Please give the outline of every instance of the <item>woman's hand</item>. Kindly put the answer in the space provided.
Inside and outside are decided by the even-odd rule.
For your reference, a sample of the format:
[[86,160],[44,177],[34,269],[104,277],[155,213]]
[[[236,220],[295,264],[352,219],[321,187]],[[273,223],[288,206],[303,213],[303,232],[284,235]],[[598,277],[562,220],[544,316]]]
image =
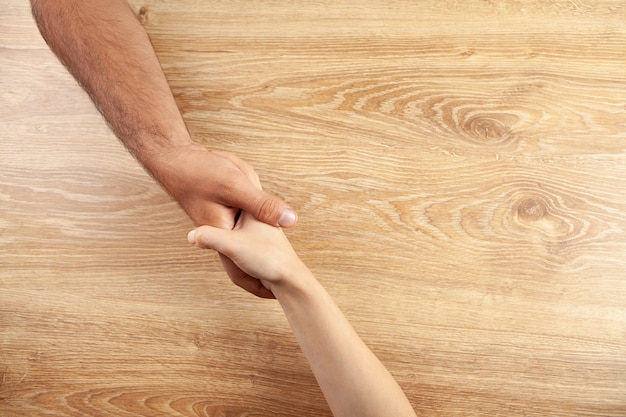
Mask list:
[[224,257],[228,258],[235,266],[249,277],[259,280],[263,287],[271,292],[273,286],[279,285],[297,277],[299,272],[306,268],[293,249],[281,228],[268,225],[259,221],[247,212],[243,212],[232,230],[223,229],[210,226],[202,226],[190,232],[188,236],[189,242],[199,247],[217,250]]

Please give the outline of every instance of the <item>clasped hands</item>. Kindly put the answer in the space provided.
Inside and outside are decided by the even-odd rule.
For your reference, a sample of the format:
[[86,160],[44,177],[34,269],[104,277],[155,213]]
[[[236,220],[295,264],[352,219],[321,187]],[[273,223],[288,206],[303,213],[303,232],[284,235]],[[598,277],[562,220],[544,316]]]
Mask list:
[[189,242],[199,247],[218,250],[224,268],[233,283],[249,292],[262,298],[276,298],[270,289],[272,279],[279,279],[282,273],[281,268],[291,263],[300,262],[280,228],[272,226],[291,227],[297,222],[297,215],[282,200],[263,191],[258,176],[252,166],[231,153],[222,151],[209,151],[200,145],[194,144],[178,149],[166,158],[167,162],[157,175],[157,179],[178,202],[198,227],[188,234]]

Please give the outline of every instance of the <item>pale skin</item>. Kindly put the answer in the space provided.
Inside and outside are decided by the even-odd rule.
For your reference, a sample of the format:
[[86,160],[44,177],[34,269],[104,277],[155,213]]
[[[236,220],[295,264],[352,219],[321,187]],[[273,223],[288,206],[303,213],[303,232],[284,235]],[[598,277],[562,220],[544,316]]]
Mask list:
[[[297,221],[297,215],[284,201],[257,188],[250,179],[254,176],[254,168],[231,153],[218,151],[210,151],[193,141],[188,131],[146,32],[125,0],[31,0],[34,17],[45,40],[54,52],[88,93],[116,135],[143,166],[174,198],[197,225],[205,224],[231,229],[240,210],[245,210],[263,222],[284,227],[293,226]],[[260,297],[273,298],[273,294],[257,280],[247,275],[223,256],[222,263],[234,283]]]
[[189,242],[201,248],[213,249],[229,259],[243,271],[259,280],[263,286],[273,293],[280,304],[307,359],[334,416],[385,417],[415,416],[415,412],[402,390],[389,372],[358,335],[329,295],[297,255],[281,229],[260,222],[244,211],[233,230],[220,229],[209,226],[199,227],[188,234]]

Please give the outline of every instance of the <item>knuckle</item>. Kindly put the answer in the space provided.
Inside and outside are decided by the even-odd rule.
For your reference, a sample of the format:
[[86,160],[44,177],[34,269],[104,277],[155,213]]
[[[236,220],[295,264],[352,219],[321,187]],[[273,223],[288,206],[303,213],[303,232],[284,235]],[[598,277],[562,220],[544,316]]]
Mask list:
[[255,208],[255,216],[260,220],[268,223],[274,225],[278,224],[279,219],[281,214],[279,211],[279,201],[275,198],[266,195],[258,202]]

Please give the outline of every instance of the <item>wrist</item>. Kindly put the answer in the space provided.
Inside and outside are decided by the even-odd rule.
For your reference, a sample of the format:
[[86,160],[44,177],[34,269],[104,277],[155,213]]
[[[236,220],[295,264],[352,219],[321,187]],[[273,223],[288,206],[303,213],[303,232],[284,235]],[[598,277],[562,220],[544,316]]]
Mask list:
[[160,132],[156,133],[148,132],[139,135],[132,141],[124,141],[131,152],[150,172],[161,170],[169,165],[171,160],[175,159],[184,149],[195,146],[201,146],[193,142],[188,132],[185,130],[181,131],[168,133]]
[[139,161],[148,171],[168,192],[173,193],[180,184],[177,184],[178,175],[186,166],[186,155],[189,151],[198,150],[207,151],[204,147],[192,141],[188,134],[186,138],[184,136],[152,147],[151,149],[142,151],[136,156]]
[[278,280],[268,283],[269,288],[278,300],[282,302],[283,301],[290,298],[299,297],[307,293],[310,289],[312,284],[317,283],[316,279],[307,266],[298,259],[298,264],[290,269],[289,272]]

